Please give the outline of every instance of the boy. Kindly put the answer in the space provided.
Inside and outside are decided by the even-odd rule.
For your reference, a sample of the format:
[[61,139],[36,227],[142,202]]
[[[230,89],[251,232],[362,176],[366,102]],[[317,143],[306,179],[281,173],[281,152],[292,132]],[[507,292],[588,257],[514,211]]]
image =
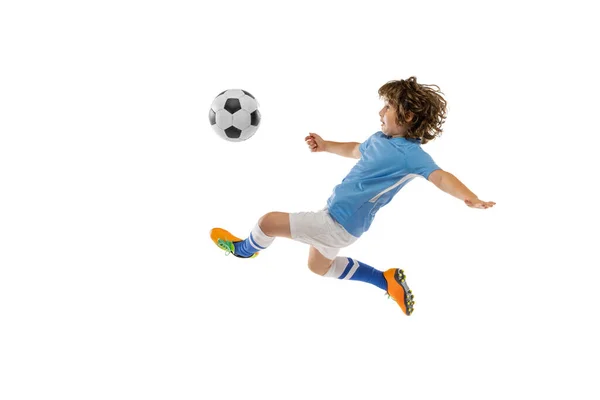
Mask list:
[[482,201],[453,175],[439,168],[430,156],[420,146],[441,135],[446,113],[446,102],[437,86],[418,84],[415,77],[404,80],[386,82],[377,93],[386,102],[380,113],[381,129],[362,143],[325,141],[317,133],[311,133],[304,139],[312,152],[327,152],[359,160],[345,178],[334,188],[325,208],[319,211],[294,213],[270,212],[261,217],[247,239],[243,240],[220,228],[211,229],[211,238],[222,250],[241,258],[252,258],[272,244],[276,236],[290,238],[310,245],[308,266],[311,271],[320,275],[341,279],[363,281],[379,287],[395,300],[406,315],[411,315],[414,309],[414,297],[406,283],[404,272],[396,268],[380,271],[366,264],[351,258],[337,256],[341,248],[349,246],[368,230],[377,211],[391,200],[400,189],[417,176],[427,179],[443,191],[462,200],[469,207],[484,209],[494,206],[494,202]]

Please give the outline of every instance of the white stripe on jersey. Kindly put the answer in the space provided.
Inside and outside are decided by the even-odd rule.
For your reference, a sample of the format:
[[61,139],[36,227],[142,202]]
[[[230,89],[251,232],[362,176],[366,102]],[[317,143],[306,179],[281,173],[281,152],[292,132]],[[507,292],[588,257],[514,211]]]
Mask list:
[[405,182],[410,179],[420,176],[421,175],[415,174],[408,174],[405,176],[393,185],[392,185],[376,195],[376,196],[369,200],[369,202],[374,203],[384,194],[392,190]]

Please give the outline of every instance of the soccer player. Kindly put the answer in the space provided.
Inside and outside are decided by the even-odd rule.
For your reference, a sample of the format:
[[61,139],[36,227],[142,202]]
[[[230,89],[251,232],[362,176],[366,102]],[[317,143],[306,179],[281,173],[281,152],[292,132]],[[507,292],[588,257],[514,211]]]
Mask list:
[[384,104],[380,112],[381,130],[375,133],[362,143],[327,141],[314,132],[305,137],[305,141],[311,152],[327,152],[359,160],[348,174],[333,190],[324,209],[314,212],[287,213],[283,212],[270,212],[262,216],[244,241],[222,228],[211,229],[211,240],[228,254],[243,258],[253,258],[272,244],[276,237],[283,237],[309,244],[308,266],[311,271],[322,276],[369,283],[383,290],[396,301],[406,315],[411,315],[414,309],[414,297],[406,282],[404,271],[395,267],[382,272],[361,261],[345,256],[337,256],[341,249],[353,243],[368,230],[378,210],[390,202],[395,195],[409,182],[416,177],[425,178],[443,191],[459,199],[471,208],[486,209],[495,206],[494,202],[482,200],[452,174],[440,168],[422,146],[442,133],[442,126],[446,117],[446,102],[438,86],[419,84],[414,76],[408,79],[389,81],[377,91]]

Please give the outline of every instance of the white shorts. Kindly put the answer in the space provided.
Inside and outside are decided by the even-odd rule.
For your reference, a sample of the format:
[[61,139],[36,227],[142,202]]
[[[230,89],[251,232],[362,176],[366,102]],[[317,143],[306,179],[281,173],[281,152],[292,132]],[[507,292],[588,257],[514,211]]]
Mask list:
[[292,239],[304,243],[311,245],[317,249],[322,255],[328,259],[333,260],[342,248],[346,247],[355,242],[358,238],[349,233],[329,215],[327,208],[316,212],[306,212],[290,213],[290,230]]

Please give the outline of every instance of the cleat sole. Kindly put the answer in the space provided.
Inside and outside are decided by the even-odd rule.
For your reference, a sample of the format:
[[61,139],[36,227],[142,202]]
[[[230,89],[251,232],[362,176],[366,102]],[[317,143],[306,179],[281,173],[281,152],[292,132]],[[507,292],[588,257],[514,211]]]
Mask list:
[[384,272],[384,276],[388,284],[388,294],[400,307],[405,314],[409,317],[414,311],[414,296],[412,293],[406,282],[406,276],[403,270],[399,269],[391,269]]

